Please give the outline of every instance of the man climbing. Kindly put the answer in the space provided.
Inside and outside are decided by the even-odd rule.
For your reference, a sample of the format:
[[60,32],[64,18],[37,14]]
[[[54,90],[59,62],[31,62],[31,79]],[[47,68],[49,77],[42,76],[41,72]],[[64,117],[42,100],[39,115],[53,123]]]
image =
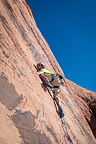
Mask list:
[[38,63],[36,67],[37,71],[37,73],[38,73],[40,78],[41,78],[42,81],[44,86],[48,88],[48,86],[51,90],[52,89],[53,94],[53,98],[55,106],[57,105],[56,110],[58,114],[61,119],[64,117],[64,114],[62,109],[59,103],[59,98],[58,100],[57,96],[60,90],[60,85],[64,86],[63,77],[63,76],[59,74],[55,74],[54,72],[51,72],[46,69],[45,68],[44,64],[40,62],[41,63]]
[[53,98],[55,98],[58,94],[60,90],[60,85],[64,86],[63,77],[62,75],[54,73],[55,72],[51,72],[46,69],[45,68],[44,64],[40,62],[40,63],[37,64],[37,73],[38,73],[40,77],[43,82],[43,85],[46,87],[48,87],[52,89],[53,93]]
[[51,88],[52,90],[53,87],[50,82],[52,79],[53,75],[55,75],[55,73],[51,72],[46,69],[45,68],[44,64],[40,62],[41,63],[38,63],[36,67],[37,71],[37,73],[38,73],[40,78],[41,78],[42,81],[44,86],[47,87]]
[[67,125],[64,117],[64,113],[61,106],[59,102],[59,100],[57,96],[60,90],[60,85],[64,86],[64,82],[66,84],[65,80],[63,83],[63,79],[64,80],[62,75],[54,73],[55,72],[51,72],[46,69],[45,68],[44,64],[40,62],[40,64],[39,62],[35,68],[37,69],[37,73],[38,73],[40,78],[41,78],[42,81],[44,86],[48,88],[48,86],[51,90],[52,89],[53,94],[53,98],[56,109],[56,111],[58,114],[60,118],[63,125],[65,125],[65,129],[64,131],[68,140],[70,141],[70,144],[74,144],[73,143],[69,135],[68,136]]

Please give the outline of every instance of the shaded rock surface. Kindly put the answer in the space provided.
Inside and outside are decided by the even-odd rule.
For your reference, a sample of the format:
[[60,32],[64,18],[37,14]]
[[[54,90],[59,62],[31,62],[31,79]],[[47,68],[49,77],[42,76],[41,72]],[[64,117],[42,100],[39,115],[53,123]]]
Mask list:
[[[0,144],[47,144],[55,143],[60,144],[95,144],[96,142],[96,93],[88,90],[77,85],[69,80],[65,78],[66,83],[65,87],[61,87],[60,93],[58,96],[60,100],[65,116],[65,120],[66,124],[62,125],[61,121],[58,115],[57,115],[53,100],[52,99],[48,92],[43,89],[41,85],[41,81],[37,74],[34,66],[38,62],[42,61],[46,66],[46,68],[52,71],[60,73],[64,76],[63,72],[51,51],[48,44],[40,32],[36,25],[31,8],[29,6],[25,0],[0,0]],[[66,137],[66,133],[68,133],[68,137]]]

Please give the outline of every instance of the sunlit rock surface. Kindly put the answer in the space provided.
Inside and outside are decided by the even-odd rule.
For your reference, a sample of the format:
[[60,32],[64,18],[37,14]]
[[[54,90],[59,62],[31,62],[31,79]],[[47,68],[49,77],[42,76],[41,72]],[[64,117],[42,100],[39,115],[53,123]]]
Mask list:
[[38,62],[42,61],[46,66],[46,68],[52,71],[56,72],[63,73],[60,67],[50,49],[48,44],[40,32],[36,25],[31,8],[28,5],[25,0],[0,0],[0,144],[56,144],[54,143],[61,144],[96,144],[96,93],[85,89],[77,85],[65,78],[66,83],[65,87],[61,87],[61,91],[58,96],[60,100],[65,116],[66,125],[62,125],[61,121],[56,111],[54,103],[51,97],[48,92],[43,89],[41,85],[41,81],[37,74],[34,66]]

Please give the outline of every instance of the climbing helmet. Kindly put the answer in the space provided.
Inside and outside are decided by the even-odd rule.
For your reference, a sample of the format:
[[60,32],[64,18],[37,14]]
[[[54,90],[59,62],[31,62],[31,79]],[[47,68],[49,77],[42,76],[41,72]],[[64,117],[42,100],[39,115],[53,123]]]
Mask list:
[[45,68],[44,64],[41,62],[37,64],[37,69],[41,69]]

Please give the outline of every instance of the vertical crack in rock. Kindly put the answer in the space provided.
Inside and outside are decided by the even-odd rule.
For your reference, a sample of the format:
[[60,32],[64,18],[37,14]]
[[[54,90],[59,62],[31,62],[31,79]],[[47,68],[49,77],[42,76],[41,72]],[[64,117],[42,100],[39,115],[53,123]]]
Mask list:
[[2,1],[5,7],[7,8],[8,12],[7,14],[9,15],[10,19],[18,30],[18,33],[19,31],[21,35],[24,40],[27,40],[28,38],[26,33],[22,25],[21,25],[16,17],[14,12],[12,8],[9,3],[5,0]]
[[35,48],[31,42],[30,44],[28,44],[29,47],[32,52],[32,54],[36,61],[37,62],[41,60],[41,57],[39,53]]
[[7,0],[2,0],[2,1],[6,6],[8,9],[8,10],[12,11],[12,7],[11,6],[8,2]]
[[8,24],[8,23],[4,16],[0,14],[0,19],[3,25],[6,26],[7,29],[11,31],[12,31],[9,25]]
[[56,135],[52,126],[51,129],[47,124],[46,126],[47,130],[49,131],[54,138],[57,144],[60,144]]
[[69,102],[65,102],[67,107],[69,107],[69,108],[71,111],[74,117],[79,124],[79,125],[83,131],[90,141],[92,141],[92,144],[95,144],[95,142],[90,134],[84,127],[78,118],[75,114],[73,110],[72,111],[72,107],[67,103]]
[[5,52],[6,51],[2,51],[2,52],[6,58],[10,58],[9,57]]

